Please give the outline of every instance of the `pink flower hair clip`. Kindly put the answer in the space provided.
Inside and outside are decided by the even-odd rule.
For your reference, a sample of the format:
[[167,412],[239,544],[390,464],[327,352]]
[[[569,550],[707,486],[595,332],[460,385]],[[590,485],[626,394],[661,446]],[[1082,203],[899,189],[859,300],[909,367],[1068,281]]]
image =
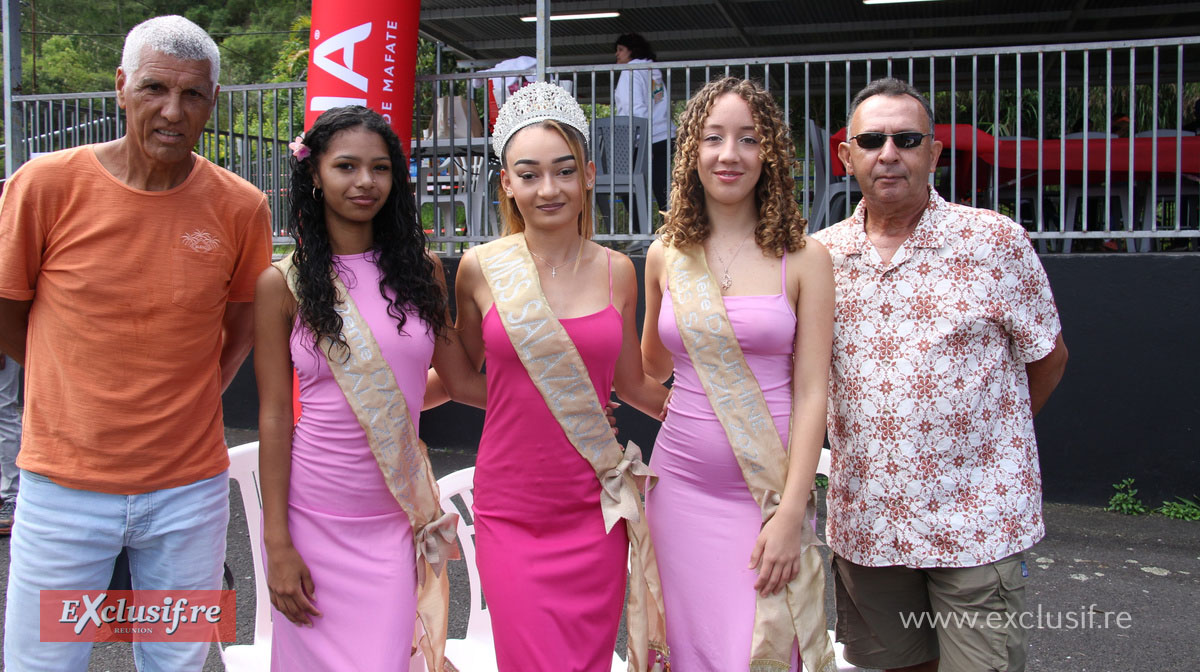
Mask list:
[[306,145],[304,143],[304,133],[300,133],[291,143],[287,144],[293,155],[298,161],[302,161],[308,157],[311,153],[311,149]]

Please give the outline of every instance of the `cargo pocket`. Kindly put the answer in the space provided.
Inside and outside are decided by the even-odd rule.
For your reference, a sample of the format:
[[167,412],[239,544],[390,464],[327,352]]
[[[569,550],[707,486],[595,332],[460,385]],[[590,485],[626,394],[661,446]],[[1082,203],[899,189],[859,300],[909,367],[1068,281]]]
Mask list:
[[993,633],[997,640],[993,648],[999,658],[994,668],[1000,672],[1008,672],[1025,669],[1029,627],[1024,626],[1036,627],[1035,623],[1029,623],[1032,615],[1027,612],[1025,596],[1028,579],[1028,572],[1023,552],[1001,559],[993,565],[998,574],[1000,583],[999,596],[1004,603],[1005,613],[1012,618],[1005,618],[1005,624]]

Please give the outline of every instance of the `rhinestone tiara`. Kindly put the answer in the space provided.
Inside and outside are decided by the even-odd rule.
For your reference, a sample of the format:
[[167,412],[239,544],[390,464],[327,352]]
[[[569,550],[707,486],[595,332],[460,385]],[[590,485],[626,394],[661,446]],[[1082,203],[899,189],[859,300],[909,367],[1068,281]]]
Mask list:
[[494,125],[492,143],[497,156],[502,156],[505,145],[516,132],[529,125],[549,120],[553,120],[576,129],[582,134],[586,145],[588,141],[589,131],[585,114],[571,94],[558,85],[544,82],[536,82],[526,85],[511,95],[500,110]]

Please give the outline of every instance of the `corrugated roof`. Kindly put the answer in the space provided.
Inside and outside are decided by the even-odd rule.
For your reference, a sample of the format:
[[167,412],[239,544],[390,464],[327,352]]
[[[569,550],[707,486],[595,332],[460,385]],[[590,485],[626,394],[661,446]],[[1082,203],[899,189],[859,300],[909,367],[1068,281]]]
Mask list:
[[[945,0],[907,4],[863,5],[860,0],[557,0],[551,4],[551,14],[608,11],[620,12],[619,18],[551,22],[551,65],[598,64],[612,62],[614,38],[625,32],[639,32],[655,46],[660,61],[885,51],[916,48],[948,48],[1113,40],[1200,35],[1200,2],[1108,0]],[[421,29],[427,36],[445,43],[464,59],[484,63],[535,52],[536,25],[519,19],[536,14],[536,3],[505,0],[421,0]]]

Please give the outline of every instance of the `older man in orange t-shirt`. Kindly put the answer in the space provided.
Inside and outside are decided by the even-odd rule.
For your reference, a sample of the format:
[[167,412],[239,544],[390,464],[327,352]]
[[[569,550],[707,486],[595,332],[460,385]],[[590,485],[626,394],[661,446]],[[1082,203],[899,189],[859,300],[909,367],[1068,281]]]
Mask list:
[[[221,394],[248,353],[252,340],[251,304],[255,279],[270,260],[270,217],[264,193],[192,152],[214,107],[220,56],[211,38],[195,24],[174,15],[147,20],[130,31],[116,76],[117,99],[126,116],[126,135],[114,141],[65,150],[29,162],[12,176],[0,201],[0,349],[27,367],[23,444],[17,465],[22,469],[11,547],[4,652],[8,670],[86,670],[91,646],[91,630],[77,642],[43,642],[39,632],[40,590],[66,590],[96,593],[106,587],[118,552],[128,547],[134,588],[175,591],[219,588],[228,516],[228,460],[223,438]],[[200,670],[209,643],[135,641],[134,654],[139,669]]]

